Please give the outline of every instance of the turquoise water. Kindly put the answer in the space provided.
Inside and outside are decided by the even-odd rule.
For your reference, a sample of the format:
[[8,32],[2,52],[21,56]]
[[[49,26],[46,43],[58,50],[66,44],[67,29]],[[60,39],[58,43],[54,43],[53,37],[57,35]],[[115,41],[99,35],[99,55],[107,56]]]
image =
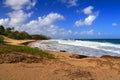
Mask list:
[[89,41],[98,42],[107,43],[120,44],[120,39],[74,39],[76,40]]

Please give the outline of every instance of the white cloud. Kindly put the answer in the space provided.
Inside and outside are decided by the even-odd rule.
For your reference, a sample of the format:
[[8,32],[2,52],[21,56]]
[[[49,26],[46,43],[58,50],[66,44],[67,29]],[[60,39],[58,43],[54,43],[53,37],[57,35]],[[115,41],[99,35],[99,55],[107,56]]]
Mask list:
[[79,27],[80,26],[88,26],[92,25],[94,21],[97,17],[98,16],[98,12],[92,12],[93,7],[91,6],[89,6],[83,10],[84,14],[87,14],[89,16],[85,18],[84,21],[82,20],[81,19],[75,22],[75,26]]
[[77,6],[78,5],[77,1],[78,3],[78,0],[61,0],[62,3],[64,3],[69,7]]
[[[55,24],[53,23],[59,20],[64,20],[64,16],[61,15],[57,13],[51,13],[46,16],[40,17],[39,16],[37,20],[33,20],[28,23],[23,25],[22,28],[23,30],[27,30],[28,32],[33,33],[41,31],[39,28],[42,27],[48,27],[53,24]],[[39,31],[35,31],[35,29],[37,30]],[[20,26],[20,28],[21,28],[21,27]]]
[[65,17],[57,13],[51,13],[49,14],[48,15],[43,17],[39,17],[39,24],[42,26],[46,26],[51,24],[58,20],[63,20],[64,18]]
[[34,6],[35,6],[36,2],[36,0],[31,0],[33,1],[29,0],[5,0],[5,5],[10,7],[15,10],[20,10],[24,8],[26,6],[27,9],[29,9]]
[[[14,10],[13,11],[6,14],[8,15],[7,21],[7,25],[4,26],[9,27],[15,27],[15,28],[24,24],[26,20],[30,17],[31,17],[31,16],[33,12],[29,12],[27,13],[23,10],[26,9],[31,9],[31,7],[35,6],[36,2],[36,0],[5,0],[5,5],[10,8]],[[4,25],[6,22],[5,20],[7,19],[4,19],[3,23],[0,23]]]
[[27,29],[28,28],[32,26],[35,26],[36,28],[39,27],[48,26],[52,24],[58,20],[63,20],[64,18],[65,17],[57,13],[50,13],[46,16],[40,17],[38,17],[38,20],[33,20],[29,22],[29,23],[25,25]]
[[84,21],[80,20],[75,22],[75,26],[79,27],[80,26],[88,26],[92,25],[93,21],[95,20],[97,16],[95,15],[90,15],[86,18],[85,19]]
[[118,26],[118,24],[116,23],[112,23],[112,26]]
[[83,10],[84,14],[92,14],[93,13],[92,10],[93,9],[95,8],[93,6],[89,6]]
[[15,11],[8,13],[8,15],[10,18],[9,22],[9,26],[14,27],[15,26],[19,26],[23,24],[26,20],[26,18],[27,20],[29,16],[30,17],[32,13],[33,12],[29,13],[25,13],[21,10],[16,10],[18,11]]
[[10,19],[6,18],[4,19],[0,19],[0,25],[8,26],[9,20]]

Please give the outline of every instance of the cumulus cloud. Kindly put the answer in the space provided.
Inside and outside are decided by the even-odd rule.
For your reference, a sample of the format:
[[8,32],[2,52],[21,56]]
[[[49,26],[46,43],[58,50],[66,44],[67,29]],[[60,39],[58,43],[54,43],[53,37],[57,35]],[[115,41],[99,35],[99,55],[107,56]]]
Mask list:
[[77,6],[78,5],[77,1],[78,3],[78,0],[61,0],[61,2],[65,4],[69,7]]
[[[59,20],[64,20],[64,16],[61,15],[57,13],[50,13],[46,16],[40,17],[39,16],[37,20],[33,20],[28,23],[23,25],[22,28],[24,30],[26,30],[30,32],[31,33],[39,32],[41,30],[38,28],[42,27],[46,27],[47,26],[48,27],[53,24],[55,24],[53,23]],[[35,29],[37,30],[39,31],[35,31]]]
[[[15,28],[24,24],[25,21],[31,16],[32,12],[28,13],[25,13],[21,10],[16,10],[18,11],[14,11],[7,14],[9,18],[6,18],[0,19],[0,25],[4,25],[6,27],[15,27]],[[18,17],[18,15],[19,15],[19,16]]]
[[84,14],[92,14],[93,13],[92,10],[93,9],[95,8],[93,6],[89,6],[87,7],[83,10]]
[[8,13],[7,12],[8,18],[2,19],[0,19],[0,24],[1,24],[7,27],[15,27],[15,28],[24,24],[25,21],[26,23],[26,21],[30,16],[31,18],[31,16],[33,12],[29,12],[27,13],[23,10],[25,9],[29,9],[34,6],[35,6],[36,2],[36,0],[5,0],[5,2],[4,2],[6,6],[12,9],[13,9],[13,11]]
[[89,15],[87,18],[86,17],[84,21],[80,20],[79,20],[75,22],[75,26],[79,27],[80,26],[88,26],[92,25],[93,21],[95,20],[97,16],[93,15]]
[[89,6],[83,10],[84,14],[88,15],[88,17],[87,17],[83,20],[81,20],[81,19],[75,22],[75,26],[79,27],[80,26],[88,26],[92,25],[94,21],[97,17],[98,16],[98,12],[94,12],[91,10],[95,8],[91,6]]
[[0,25],[8,26],[9,20],[9,18],[4,18],[6,19],[0,19]]
[[[25,13],[21,10],[16,10],[18,11],[15,11],[8,13],[8,15],[10,18],[9,22],[9,26],[14,27],[15,26],[19,26],[23,24],[26,20],[26,18],[27,20],[29,16],[30,17],[32,13],[33,12],[29,13]],[[18,15],[19,15],[19,16],[18,17]]]
[[25,6],[28,10],[29,9],[34,6],[35,6],[36,2],[36,0],[5,0],[5,5],[12,8],[12,9],[16,10],[20,10],[24,8]]
[[112,27],[113,25],[114,27],[118,25],[117,23],[112,23]]
[[41,27],[50,25],[59,20],[64,20],[64,16],[61,15],[57,13],[50,13],[46,16],[40,17],[39,16],[37,20],[34,20],[30,21],[27,25],[26,23],[26,28],[28,24],[28,27],[32,27],[29,25],[36,26],[37,25],[39,27],[43,26]]

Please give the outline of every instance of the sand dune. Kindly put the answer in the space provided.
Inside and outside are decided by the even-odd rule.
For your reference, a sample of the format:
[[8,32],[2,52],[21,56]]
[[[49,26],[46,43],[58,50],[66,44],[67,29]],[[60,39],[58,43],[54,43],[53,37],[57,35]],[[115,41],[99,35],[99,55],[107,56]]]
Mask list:
[[[0,80],[120,80],[120,58],[118,59],[109,58],[109,60],[106,58],[87,58],[79,59],[71,58],[68,56],[66,59],[64,56],[64,58],[60,56],[60,57],[61,58],[57,57],[59,59],[51,60],[44,60],[39,63],[24,63],[6,64],[0,64]],[[70,53],[65,53],[63,54],[69,55],[70,55]],[[53,54],[55,53],[54,51]]]

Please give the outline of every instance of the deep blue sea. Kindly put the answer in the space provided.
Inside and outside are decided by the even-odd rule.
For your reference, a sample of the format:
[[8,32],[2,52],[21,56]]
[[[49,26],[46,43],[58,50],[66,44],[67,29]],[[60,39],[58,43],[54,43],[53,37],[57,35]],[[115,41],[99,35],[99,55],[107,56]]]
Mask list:
[[120,39],[74,39],[76,40],[89,41],[97,42],[110,43],[116,44],[120,44]]
[[50,40],[47,40],[39,41],[32,43],[33,48],[34,47],[36,47],[46,50],[52,50],[57,51],[64,50],[68,52],[74,53],[82,55],[91,56],[99,57],[103,55],[119,56],[120,56],[120,39],[83,39],[67,40],[54,39]]

